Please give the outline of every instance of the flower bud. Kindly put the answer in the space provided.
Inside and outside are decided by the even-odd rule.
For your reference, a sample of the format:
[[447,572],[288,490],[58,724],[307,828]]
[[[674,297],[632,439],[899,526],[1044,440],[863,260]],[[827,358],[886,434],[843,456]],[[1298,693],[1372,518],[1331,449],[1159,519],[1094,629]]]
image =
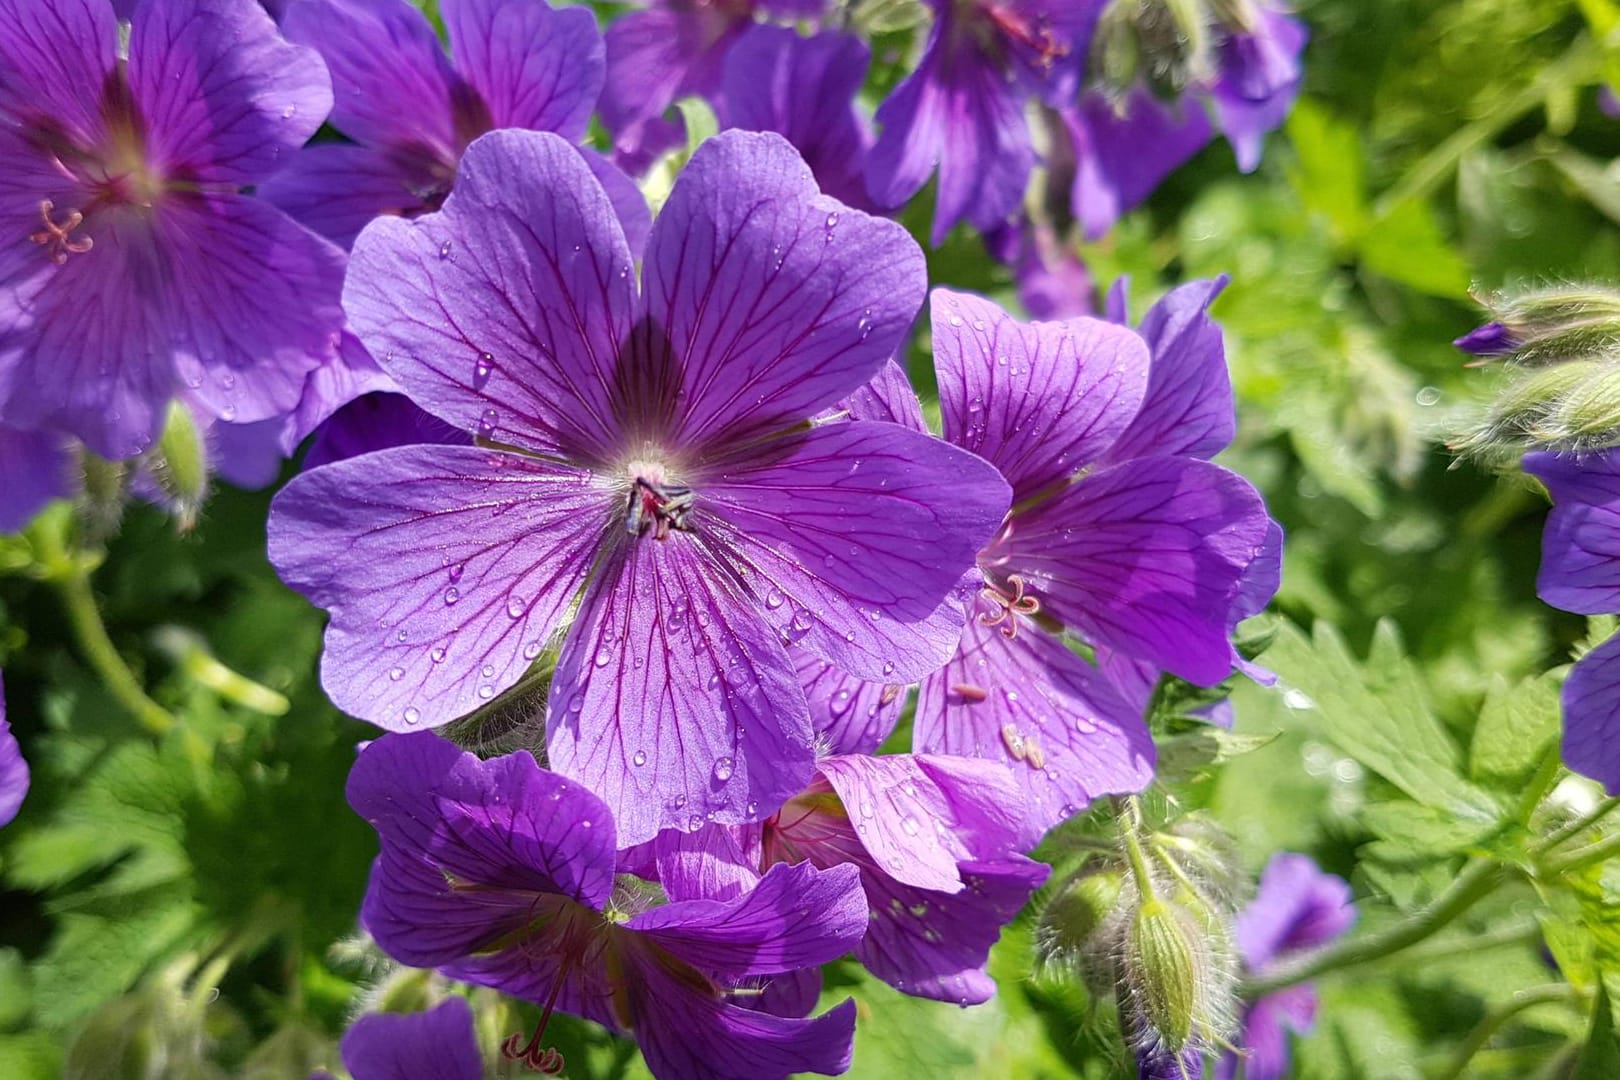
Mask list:
[[184,404],[177,400],[170,402],[165,424],[156,447],[144,457],[145,471],[174,514],[183,530],[189,530],[194,524],[208,493],[209,473],[207,449],[192,413]]
[[1533,290],[1515,295],[1496,295],[1483,301],[1494,320],[1454,341],[1458,348],[1484,358],[1499,358],[1516,365],[1544,365],[1572,359],[1620,360],[1620,291],[1596,285],[1562,285]]
[[[1104,956],[1113,949],[1105,928],[1118,911],[1124,886],[1123,875],[1118,867],[1110,866],[1104,868],[1088,869],[1065,883],[1049,900],[1041,913],[1035,933],[1036,960],[1044,967],[1064,966],[1081,972],[1091,983],[1106,970],[1106,965],[1096,962],[1100,954]],[[1111,973],[1099,980],[1105,984],[1112,979]]]
[[1098,21],[1092,40],[1089,70],[1094,73],[1098,87],[1111,96],[1120,98],[1141,79],[1154,93],[1167,100],[1176,98],[1187,85],[1208,76],[1210,48],[1204,0],[1114,0]]
[[1220,1043],[1231,1029],[1236,975],[1225,914],[1190,895],[1198,911],[1176,900],[1150,896],[1136,909],[1125,938],[1119,994],[1123,1029],[1140,1055],[1163,1052],[1173,1057],[1196,1056]]

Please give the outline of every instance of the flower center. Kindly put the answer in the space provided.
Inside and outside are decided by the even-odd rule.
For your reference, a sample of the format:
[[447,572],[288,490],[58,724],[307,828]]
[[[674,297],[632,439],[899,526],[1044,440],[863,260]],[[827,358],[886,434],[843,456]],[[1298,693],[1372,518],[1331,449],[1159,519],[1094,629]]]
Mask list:
[[642,537],[651,533],[656,540],[666,540],[671,531],[692,531],[693,527],[690,517],[697,497],[690,487],[669,481],[661,463],[634,462],[627,468],[631,478],[626,503],[626,530],[632,537]]
[[1035,596],[1026,594],[1026,583],[1020,575],[1013,574],[1007,578],[1007,586],[1000,586],[988,581],[979,594],[989,610],[981,610],[978,617],[981,624],[987,626],[1000,626],[1002,634],[1010,639],[1016,637],[1019,615],[1030,619],[1041,611],[1041,604]]

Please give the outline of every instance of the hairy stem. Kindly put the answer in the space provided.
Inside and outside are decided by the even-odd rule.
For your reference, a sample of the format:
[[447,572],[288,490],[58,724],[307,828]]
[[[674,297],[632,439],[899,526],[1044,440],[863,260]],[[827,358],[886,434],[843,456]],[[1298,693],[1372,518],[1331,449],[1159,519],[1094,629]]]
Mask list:
[[115,647],[107,632],[93,594],[87,571],[82,570],[53,579],[63,602],[82,652],[115,700],[151,734],[161,736],[173,729],[177,722],[174,716],[151,699]]

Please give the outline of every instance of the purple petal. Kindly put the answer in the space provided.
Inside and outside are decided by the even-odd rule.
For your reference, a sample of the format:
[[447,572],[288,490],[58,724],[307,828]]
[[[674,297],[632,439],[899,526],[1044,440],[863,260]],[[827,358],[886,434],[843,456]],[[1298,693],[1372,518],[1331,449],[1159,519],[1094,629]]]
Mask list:
[[883,875],[868,873],[862,875],[873,917],[855,955],[875,976],[912,995],[965,1005],[980,1003],[995,995],[996,983],[984,970],[990,948],[996,943],[1002,927],[1013,919],[1051,872],[1049,866],[1014,855],[1000,860],[964,863],[959,867],[965,886],[953,895],[907,887]]
[[[396,398],[404,399],[393,382],[381,369],[352,333],[344,331],[340,336],[337,350],[307,376],[304,390],[297,407],[285,424],[283,449],[290,457],[301,442],[344,406],[369,394],[391,393]],[[433,423],[448,431],[448,427],[434,417]]]
[[841,866],[820,870],[808,864],[773,864],[754,889],[730,900],[693,900],[676,902],[641,913],[625,925],[696,968],[726,978],[785,972],[829,962],[851,949],[867,930],[868,911],[855,866]]
[[27,793],[30,783],[30,772],[16,739],[6,718],[3,685],[0,685],[0,827],[8,824],[14,819]]
[[958,18],[984,18],[977,11],[964,15],[949,5],[938,9],[928,47],[916,70],[891,93],[875,113],[881,133],[868,158],[869,193],[880,207],[897,208],[921,189],[938,165],[939,183],[931,241],[937,248],[957,222],[965,219],[982,231],[1000,223],[1017,209],[1036,159],[1023,110],[1029,93],[1022,81],[1011,77],[1003,64],[975,46],[955,23]]
[[1553,501],[1543,536],[1542,562],[1537,583],[1538,594],[1548,604],[1574,613],[1597,614],[1620,611],[1620,449],[1580,457],[1541,453],[1526,454],[1523,469],[1545,482]]
[[1236,417],[1221,328],[1208,317],[1208,308],[1229,280],[1224,275],[1216,279],[1192,282],[1170,291],[1149,310],[1139,329],[1152,354],[1146,397],[1130,427],[1109,450],[1106,460],[1121,461],[1136,457],[1178,455],[1208,459],[1228,446],[1236,434]]
[[326,119],[334,101],[326,67],[315,50],[287,43],[262,7],[239,0],[144,0],[134,16],[130,40],[128,72],[130,87],[145,124],[146,152],[155,167],[183,173],[188,180],[210,183],[251,183],[265,177],[308,140]]
[[471,447],[421,446],[385,450],[319,468],[296,477],[273,503],[269,529],[269,555],[285,581],[331,613],[322,666],[323,685],[339,707],[390,730],[444,723],[470,712],[515,682],[539,654],[578,591],[618,501],[583,472],[520,455]]
[[754,25],[731,46],[725,60],[720,121],[724,127],[777,132],[793,144],[810,167],[824,193],[853,207],[865,209],[868,203],[864,177],[865,156],[870,138],[853,103],[864,81],[870,58],[868,47],[855,36],[829,31],[806,38],[787,27]]
[[1221,47],[1220,74],[1211,91],[1221,128],[1234,149],[1241,172],[1251,172],[1258,166],[1264,135],[1282,124],[1301,88],[1302,76],[1298,60],[1309,36],[1304,23],[1264,3],[1259,5],[1257,30],[1252,34],[1233,34]]
[[457,69],[475,87],[488,107],[493,128],[519,128],[553,132],[573,142],[583,138],[604,83],[606,67],[605,47],[594,16],[589,10],[555,10],[535,0],[443,0],[441,8]]
[[1214,131],[1201,104],[1189,100],[1166,106],[1145,89],[1137,87],[1117,105],[1098,94],[1086,93],[1076,108],[1061,112],[1074,148],[1077,168],[1071,194],[1073,210],[1089,240],[1101,238],[1119,217],[1145,200],[1171,172],[1191,158],[1211,140]]
[[980,561],[1005,577],[1022,576],[1048,612],[1100,645],[1116,648],[1202,685],[1214,685],[1231,673],[1230,612],[1247,568],[1264,552],[1271,524],[1260,496],[1244,479],[1218,466],[1188,458],[1145,458],[1103,468],[1017,516],[996,549]]
[[299,403],[308,373],[335,353],[344,317],[338,301],[345,267],[342,251],[259,199],[223,195],[205,202],[167,204],[155,217],[155,238],[174,271],[168,290],[174,356],[189,401],[226,422],[247,423],[289,414]]
[[1338,876],[1321,871],[1307,855],[1282,853],[1273,856],[1264,869],[1255,898],[1238,914],[1234,928],[1235,939],[1248,971],[1262,971],[1281,955],[1323,945],[1347,931],[1357,917],[1348,883]]
[[342,133],[373,150],[419,146],[438,157],[452,161],[459,142],[452,105],[459,81],[431,24],[423,14],[404,0],[300,0],[290,6],[282,25],[287,39],[318,50],[330,73],[333,96],[330,121]]
[[426,194],[437,182],[424,161],[362,146],[334,143],[311,144],[294,155],[287,166],[258,188],[258,194],[302,224],[347,249],[369,221],[381,215],[413,215],[431,209]]
[[620,345],[627,336],[634,295],[630,254],[610,202],[575,147],[552,134],[509,130],[484,135],[465,151],[455,188],[441,212],[410,220],[378,218],[355,241],[343,302],[355,331],[371,353],[417,403],[460,429],[550,453],[608,457],[620,439],[610,397]]
[[247,424],[237,424],[209,421],[206,432],[209,465],[213,472],[233,486],[249,490],[257,490],[270,486],[278,477],[285,454],[282,448],[284,421],[279,418]]
[[708,821],[734,825],[754,820],[800,790],[809,779],[813,762],[812,733],[805,703],[781,644],[728,570],[718,565],[685,533],[675,532],[664,542],[648,539],[624,541],[600,562],[560,656],[549,699],[548,744],[551,766],[597,792],[612,810],[625,846],[648,840],[663,828],[696,829]]
[[1047,225],[1026,228],[1027,236],[1019,246],[1013,264],[1021,303],[1034,319],[1049,321],[1092,315],[1094,284],[1090,272],[1071,246],[1061,242]]
[[73,489],[72,475],[73,459],[68,439],[51,432],[20,431],[0,424],[0,533],[20,532],[48,501],[69,496]]
[[[656,879],[671,900],[704,900],[729,901],[751,890],[759,883],[761,859],[760,830],[757,825],[729,826],[707,824],[692,832],[668,829],[632,852],[646,852],[655,873],[639,875]],[[621,862],[632,853],[621,853]]]
[[637,183],[605,156],[588,147],[580,147],[579,152],[606,193],[623,230],[629,250],[639,258],[645,248],[651,232],[652,218],[646,197]]
[[818,743],[834,754],[873,754],[896,727],[907,697],[904,685],[868,682],[848,675],[802,648],[793,648],[789,653],[805,692]]
[[1572,770],[1598,780],[1610,792],[1620,791],[1620,636],[1605,642],[1581,658],[1571,671],[1562,689],[1564,728],[1561,756]]
[[1494,321],[1483,325],[1453,341],[1453,345],[1463,351],[1482,357],[1495,357],[1515,351],[1519,343],[1512,331],[1502,323]]
[[621,151],[637,153],[667,108],[679,97],[691,95],[708,96],[719,87],[725,51],[749,23],[721,5],[659,6],[625,13],[609,26],[605,35],[607,74],[600,103],[601,118]]
[[833,406],[832,413],[846,413],[851,420],[870,420],[894,423],[913,431],[926,434],[928,430],[918,397],[900,364],[892,359],[885,363],[869,381]]
[[962,620],[952,592],[1005,512],[1006,486],[990,465],[937,439],[878,422],[827,424],[779,442],[763,462],[750,461],[701,481],[702,506],[715,517],[712,533],[741,576],[744,569],[770,620],[782,634],[858,678],[905,683],[937,667],[951,654]]
[[344,1066],[356,1080],[418,1080],[430,1076],[438,1080],[483,1080],[483,1065],[475,1034],[472,1012],[465,998],[450,997],[433,1009],[413,1014],[374,1013],[361,1017],[345,1032],[340,1045]]
[[[118,26],[113,12],[105,0],[58,0],[49,4],[35,0],[0,0],[0,115],[8,127],[17,122],[47,122],[62,129],[79,145],[95,145],[104,131],[102,92],[117,65]],[[7,155],[8,169],[14,159]]]
[[393,447],[427,444],[467,446],[473,442],[468,434],[450,427],[433,415],[423,411],[401,393],[380,392],[368,394],[342,407],[322,425],[304,460],[305,471],[322,465]]
[[1141,405],[1149,383],[1149,348],[1135,332],[1096,319],[1079,318],[1057,323],[1020,324],[992,302],[971,295],[935,290],[930,304],[945,437],[951,442],[989,458],[1012,486],[1015,503],[1064,480],[1100,458],[1128,428]]
[[644,268],[644,307],[658,335],[648,343],[647,370],[677,372],[683,397],[670,405],[682,446],[701,447],[737,443],[808,418],[863,385],[893,355],[920,305],[925,276],[921,251],[901,226],[854,211],[819,193],[811,173],[789,144],[775,134],[729,131],[704,142],[687,165],[654,225]]
[[801,1072],[835,1075],[848,1070],[853,1047],[855,1004],[850,999],[813,1020],[783,1018],[760,1011],[740,1008],[697,993],[662,967],[650,964],[641,969],[645,983],[633,997],[638,1009],[637,1035],[649,1070],[660,1080],[782,1080]]
[[1033,827],[1043,831],[1069,817],[1099,795],[1140,792],[1153,779],[1153,743],[1140,714],[1121,699],[1104,677],[1046,632],[1029,625],[1012,638],[976,619],[970,620],[959,651],[946,667],[921,682],[913,737],[918,751],[1006,762],[1025,794]]
[[[1317,1004],[1316,992],[1309,984],[1285,988],[1259,998],[1245,1014],[1238,1043],[1244,1051],[1243,1080],[1281,1080],[1289,1075],[1291,1059],[1288,1029],[1303,1034],[1308,1033],[1314,1022]],[[1223,1058],[1222,1067],[1232,1060],[1233,1072],[1225,1072],[1225,1078],[1234,1074],[1236,1062],[1229,1053]]]
[[615,829],[607,809],[589,792],[539,768],[527,750],[483,762],[430,732],[386,736],[369,744],[359,755],[345,789],[351,806],[377,829],[382,845],[362,910],[362,922],[386,952],[401,962],[424,968],[463,958],[531,920],[537,898],[556,898],[598,910],[607,904],[613,889]]

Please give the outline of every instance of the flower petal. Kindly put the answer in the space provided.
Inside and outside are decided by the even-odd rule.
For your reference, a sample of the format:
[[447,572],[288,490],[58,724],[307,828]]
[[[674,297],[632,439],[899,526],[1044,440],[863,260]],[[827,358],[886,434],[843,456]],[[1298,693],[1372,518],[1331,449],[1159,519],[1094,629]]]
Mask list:
[[856,36],[830,31],[805,38],[791,28],[757,24],[749,28],[726,53],[719,119],[724,127],[755,131],[775,131],[793,144],[810,167],[824,193],[851,206],[864,209],[869,203],[864,180],[865,153],[871,140],[854,105],[855,97],[864,82],[871,52]]
[[519,128],[553,132],[573,142],[583,138],[604,83],[606,68],[605,46],[594,15],[588,10],[556,10],[533,0],[443,0],[441,8],[457,69],[475,87],[489,108],[493,128]]
[[807,863],[788,865],[779,863],[770,867],[753,889],[729,900],[687,900],[652,909],[630,919],[625,925],[700,970],[727,979],[790,971],[831,961],[851,949],[865,933],[869,914],[855,866],[841,866],[820,870]]
[[647,343],[646,368],[676,373],[685,396],[671,406],[678,442],[689,447],[731,444],[802,421],[850,393],[873,376],[896,349],[920,305],[925,275],[921,252],[901,226],[854,211],[820,194],[808,169],[789,144],[776,134],[728,131],[703,143],[683,171],[653,228],[644,269],[644,308],[657,332]]
[[1274,855],[1265,867],[1254,899],[1238,914],[1234,924],[1234,936],[1248,971],[1262,971],[1281,955],[1323,945],[1346,932],[1358,918],[1348,881],[1321,870],[1309,856],[1286,852]]
[[391,447],[429,444],[471,446],[469,434],[450,427],[436,417],[418,408],[405,395],[391,392],[373,392],[346,404],[322,424],[304,459],[305,471],[330,463]]
[[292,411],[301,400],[307,374],[335,354],[344,318],[338,302],[344,273],[343,252],[260,199],[238,196],[220,196],[165,205],[154,217],[155,240],[173,272],[167,296],[175,361],[190,401],[227,422],[245,423],[269,419]]
[[237,0],[144,0],[133,18],[129,50],[128,81],[144,122],[147,153],[154,166],[183,174],[186,180],[214,183],[252,183],[267,176],[316,132],[333,108],[332,86],[325,66],[315,50],[286,42],[262,7]]
[[339,1046],[344,1066],[356,1080],[412,1080],[430,1075],[437,1080],[482,1080],[483,1066],[475,1034],[472,1012],[465,998],[450,997],[431,1010],[412,1014],[372,1013],[359,1018],[344,1035]]
[[338,707],[392,730],[441,724],[470,712],[516,681],[539,654],[578,591],[617,503],[587,473],[509,453],[478,448],[429,445],[384,450],[307,472],[294,479],[273,503],[269,529],[269,555],[285,581],[331,613],[322,665],[323,685]]
[[1148,387],[1150,358],[1147,345],[1134,331],[1086,316],[1054,323],[1018,323],[998,306],[979,297],[936,289],[932,294],[931,313],[944,433],[947,440],[990,459],[1012,486],[1015,503],[1064,480],[1099,459],[1128,428],[1142,404]]
[[348,249],[365,225],[377,216],[420,213],[430,209],[422,193],[433,185],[432,179],[412,159],[362,146],[338,143],[324,143],[307,146],[292,156],[289,165],[259,187],[257,194],[315,232]]
[[1123,702],[1104,677],[1046,632],[1028,625],[1009,640],[999,626],[989,627],[970,619],[959,652],[946,667],[921,682],[913,740],[919,752],[989,759],[1006,763],[1026,795],[1032,827],[1043,831],[1072,815],[1099,795],[1139,792],[1153,779],[1154,745],[1140,714]]
[[1576,663],[1562,689],[1564,724],[1562,755],[1566,764],[1574,771],[1598,780],[1610,792],[1620,792],[1620,637],[1615,637],[1595,648]]
[[681,95],[707,96],[718,88],[725,51],[748,23],[711,4],[670,7],[659,6],[626,12],[610,24],[605,35],[608,78],[605,82],[600,105],[601,120],[613,134],[616,149],[639,156],[645,142],[668,107]]
[[847,413],[850,420],[872,420],[893,423],[926,435],[928,430],[918,397],[901,365],[892,359],[885,363],[871,379],[833,407],[832,413]]
[[460,163],[457,183],[442,212],[410,220],[378,218],[355,242],[343,299],[352,325],[370,352],[417,403],[457,427],[546,452],[605,457],[619,444],[610,391],[633,305],[632,260],[611,204],[576,148],[553,134],[508,130],[485,135],[469,146]]
[[1579,457],[1542,453],[1527,454],[1522,462],[1526,471],[1544,481],[1554,502],[1544,529],[1542,559],[1537,585],[1540,598],[1554,607],[1586,615],[1620,611],[1620,449]]
[[7,719],[2,685],[0,685],[0,827],[8,824],[14,819],[28,790],[30,783],[29,769]]
[[902,684],[884,684],[861,680],[847,674],[803,648],[793,648],[788,651],[807,699],[818,743],[834,754],[873,754],[896,727],[906,701],[906,687]]
[[663,540],[626,539],[601,561],[560,655],[549,698],[548,745],[551,766],[596,791],[613,810],[623,845],[640,844],[665,828],[697,829],[707,821],[734,825],[756,820],[800,790],[810,778],[813,760],[812,733],[804,699],[779,641],[731,574],[700,549],[690,534],[678,531]]
[[829,424],[778,441],[755,458],[695,480],[705,524],[761,599],[767,618],[786,636],[859,678],[904,683],[938,667],[949,656],[961,629],[961,613],[953,592],[1006,511],[1007,487],[989,464],[938,439],[877,422]]
[[1214,279],[1191,282],[1170,291],[1149,310],[1139,330],[1152,353],[1145,399],[1130,426],[1108,450],[1106,460],[1121,461],[1136,457],[1177,455],[1208,459],[1229,446],[1236,432],[1236,417],[1221,328],[1209,318],[1208,309],[1229,280],[1224,276]]
[[1088,241],[1102,237],[1118,218],[1144,201],[1169,174],[1191,158],[1213,138],[1213,129],[1202,103],[1191,99],[1164,105],[1145,88],[1136,88],[1117,103],[1097,93],[1085,93],[1076,107],[1059,111],[1073,145],[1076,167],[1071,193],[1072,207]]
[[73,488],[70,475],[73,459],[68,441],[64,436],[51,432],[21,431],[0,424],[0,533],[20,532],[49,500],[68,497]]
[[648,964],[641,967],[641,983],[633,996],[639,1007],[636,1034],[649,1069],[659,1080],[785,1080],[796,1073],[840,1074],[848,1069],[853,1049],[856,1004],[850,999],[812,1020],[791,1019],[731,1005],[699,993],[659,966]]
[[375,151],[419,145],[452,160],[458,142],[452,103],[458,79],[431,24],[423,13],[403,0],[303,0],[291,6],[282,24],[287,39],[317,50],[330,73],[333,96],[330,123],[343,134]]
[[[0,118],[6,127],[50,124],[63,130],[81,145],[95,145],[104,131],[101,94],[116,68],[119,30],[114,12],[105,0],[55,0],[49,4],[33,0],[0,0]],[[8,169],[14,160],[7,155]]]
[[1097,643],[1140,657],[1200,685],[1214,685],[1231,673],[1230,616],[1247,568],[1264,553],[1271,525],[1261,498],[1248,482],[1221,467],[1191,458],[1143,458],[1102,469],[1017,516],[992,561],[1002,575],[1022,575],[1048,612]]
[[[729,901],[753,889],[760,879],[761,847],[760,828],[756,825],[732,826],[706,824],[693,832],[668,828],[634,851],[645,853],[652,861],[653,873],[639,875],[656,879],[671,901],[706,900]],[[631,853],[621,853],[621,864]]]

